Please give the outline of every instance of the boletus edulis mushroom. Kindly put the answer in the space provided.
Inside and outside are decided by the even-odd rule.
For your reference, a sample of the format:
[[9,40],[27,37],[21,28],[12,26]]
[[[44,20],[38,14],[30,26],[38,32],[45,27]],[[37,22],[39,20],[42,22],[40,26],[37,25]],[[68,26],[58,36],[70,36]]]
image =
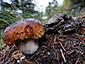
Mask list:
[[15,44],[19,50],[20,49],[23,53],[27,54],[31,54],[35,52],[38,48],[38,42],[39,44],[38,39],[40,38],[44,35],[45,31],[45,30],[41,22],[38,20],[34,18],[28,18],[30,19],[26,19],[22,21],[18,21],[11,25],[6,28],[3,34],[3,40],[6,44],[10,46],[11,45]]

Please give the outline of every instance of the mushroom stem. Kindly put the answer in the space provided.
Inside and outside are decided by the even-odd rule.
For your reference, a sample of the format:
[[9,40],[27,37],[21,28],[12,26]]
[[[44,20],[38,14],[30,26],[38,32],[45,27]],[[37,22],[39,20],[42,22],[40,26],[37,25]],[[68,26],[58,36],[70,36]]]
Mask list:
[[20,50],[25,54],[33,54],[36,50],[37,52],[38,46],[39,48],[38,44],[38,40],[31,39],[27,39],[22,41],[20,40],[18,40],[17,43],[15,43],[19,50]]

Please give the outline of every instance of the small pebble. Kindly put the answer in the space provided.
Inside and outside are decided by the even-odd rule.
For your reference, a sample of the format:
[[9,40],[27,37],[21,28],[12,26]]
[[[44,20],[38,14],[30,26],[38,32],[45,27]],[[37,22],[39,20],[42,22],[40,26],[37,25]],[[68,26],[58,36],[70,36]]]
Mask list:
[[17,60],[17,63],[20,63],[20,60]]
[[49,54],[51,53],[47,52],[48,55],[51,55]]

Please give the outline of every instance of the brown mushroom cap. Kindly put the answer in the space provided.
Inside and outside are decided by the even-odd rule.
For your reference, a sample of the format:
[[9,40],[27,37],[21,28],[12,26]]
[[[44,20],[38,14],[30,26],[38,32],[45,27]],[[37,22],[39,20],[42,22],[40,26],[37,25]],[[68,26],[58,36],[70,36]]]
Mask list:
[[42,37],[44,34],[45,30],[43,26],[39,20],[32,18],[28,19],[26,19],[22,21],[18,21],[11,25],[6,28],[3,34],[3,40],[7,45],[11,45],[14,44],[15,41],[19,39],[22,40],[30,38],[34,39],[38,39]]

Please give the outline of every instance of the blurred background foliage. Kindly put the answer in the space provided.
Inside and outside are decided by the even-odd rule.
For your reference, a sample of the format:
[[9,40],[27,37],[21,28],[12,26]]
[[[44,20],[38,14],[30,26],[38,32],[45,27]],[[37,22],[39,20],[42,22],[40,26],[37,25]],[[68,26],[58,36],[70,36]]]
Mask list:
[[[58,0],[54,0],[51,2],[49,2],[47,7],[46,8],[45,12],[42,11],[42,12],[35,10],[35,7],[37,3],[36,4],[36,0],[34,4],[32,1],[34,0],[10,0],[10,2],[9,3],[5,2],[2,0],[0,0],[0,8],[1,6],[0,15],[0,48],[4,46],[5,44],[3,42],[2,38],[4,29],[8,26],[14,23],[14,22],[28,18],[34,18],[39,19],[44,25],[47,21],[47,20],[56,14],[61,13],[65,13],[70,15],[74,17],[81,16],[85,16],[85,0],[64,0],[62,5],[59,5],[57,1]],[[45,5],[44,3],[43,5]]]

